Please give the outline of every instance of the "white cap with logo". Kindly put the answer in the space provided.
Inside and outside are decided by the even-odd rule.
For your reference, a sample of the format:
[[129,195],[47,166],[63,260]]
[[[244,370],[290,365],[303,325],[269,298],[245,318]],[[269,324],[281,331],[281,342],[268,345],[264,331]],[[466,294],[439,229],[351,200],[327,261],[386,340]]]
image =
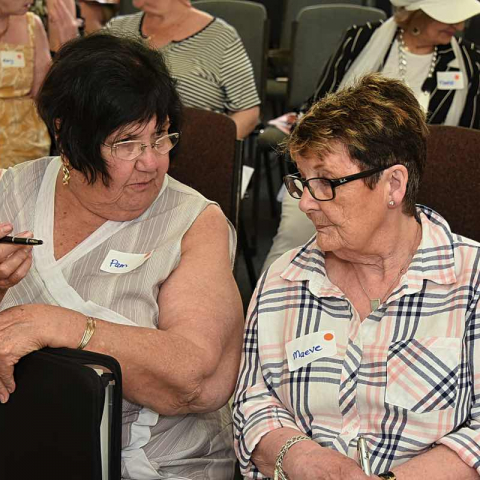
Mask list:
[[406,10],[411,11],[420,9],[433,19],[446,24],[454,24],[465,20],[480,13],[480,2],[477,0],[390,0],[393,6],[400,7],[405,7]]

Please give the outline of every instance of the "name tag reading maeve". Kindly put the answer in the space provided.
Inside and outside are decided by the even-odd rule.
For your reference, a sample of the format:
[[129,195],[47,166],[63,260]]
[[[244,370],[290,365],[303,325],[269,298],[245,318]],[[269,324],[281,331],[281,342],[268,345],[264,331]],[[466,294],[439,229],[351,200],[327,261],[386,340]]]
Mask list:
[[289,371],[294,371],[322,357],[332,357],[337,353],[335,333],[334,331],[329,330],[312,333],[288,342],[285,347],[286,349]]
[[122,252],[114,250],[110,250],[107,255],[100,268],[103,271],[110,273],[127,273],[141,266],[151,256],[152,252],[141,254]]

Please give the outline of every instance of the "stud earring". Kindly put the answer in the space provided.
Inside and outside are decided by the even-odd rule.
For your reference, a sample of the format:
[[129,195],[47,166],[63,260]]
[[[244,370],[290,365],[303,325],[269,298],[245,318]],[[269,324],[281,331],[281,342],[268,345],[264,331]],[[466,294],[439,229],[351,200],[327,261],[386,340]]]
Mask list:
[[70,171],[68,167],[68,163],[66,162],[64,162],[62,166],[62,170],[63,174],[62,183],[64,186],[68,185],[68,184],[70,180]]
[[414,36],[419,36],[421,32],[421,31],[418,27],[414,26],[411,31],[411,34]]
[[392,200],[391,199],[388,203],[389,206],[393,207],[395,204],[396,203]]

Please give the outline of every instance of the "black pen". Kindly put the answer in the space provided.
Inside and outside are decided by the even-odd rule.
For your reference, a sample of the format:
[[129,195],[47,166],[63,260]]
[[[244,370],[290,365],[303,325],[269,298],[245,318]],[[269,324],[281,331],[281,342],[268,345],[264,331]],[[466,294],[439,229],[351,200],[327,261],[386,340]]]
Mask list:
[[24,245],[31,245],[33,246],[38,245],[42,245],[44,241],[37,239],[33,238],[15,237],[10,236],[7,236],[0,238],[0,243],[10,243]]

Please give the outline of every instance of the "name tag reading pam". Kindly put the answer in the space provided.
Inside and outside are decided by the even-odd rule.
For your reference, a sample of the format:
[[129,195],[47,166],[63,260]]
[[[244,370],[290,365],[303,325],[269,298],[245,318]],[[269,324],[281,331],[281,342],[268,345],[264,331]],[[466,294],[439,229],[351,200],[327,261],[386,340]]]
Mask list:
[[4,68],[14,68],[12,67],[21,68],[25,68],[25,60],[23,52],[11,51],[0,51],[0,66]]
[[149,252],[144,254],[138,254],[121,252],[114,250],[110,250],[107,255],[100,268],[103,271],[110,273],[127,273],[141,266],[145,261],[149,259],[153,252]]
[[332,357],[337,353],[335,333],[334,331],[329,330],[312,333],[288,342],[285,347],[288,361],[289,371],[294,371],[322,357]]
[[448,71],[446,72],[437,72],[437,86],[439,90],[452,90],[461,89],[465,88],[463,73],[458,71]]

